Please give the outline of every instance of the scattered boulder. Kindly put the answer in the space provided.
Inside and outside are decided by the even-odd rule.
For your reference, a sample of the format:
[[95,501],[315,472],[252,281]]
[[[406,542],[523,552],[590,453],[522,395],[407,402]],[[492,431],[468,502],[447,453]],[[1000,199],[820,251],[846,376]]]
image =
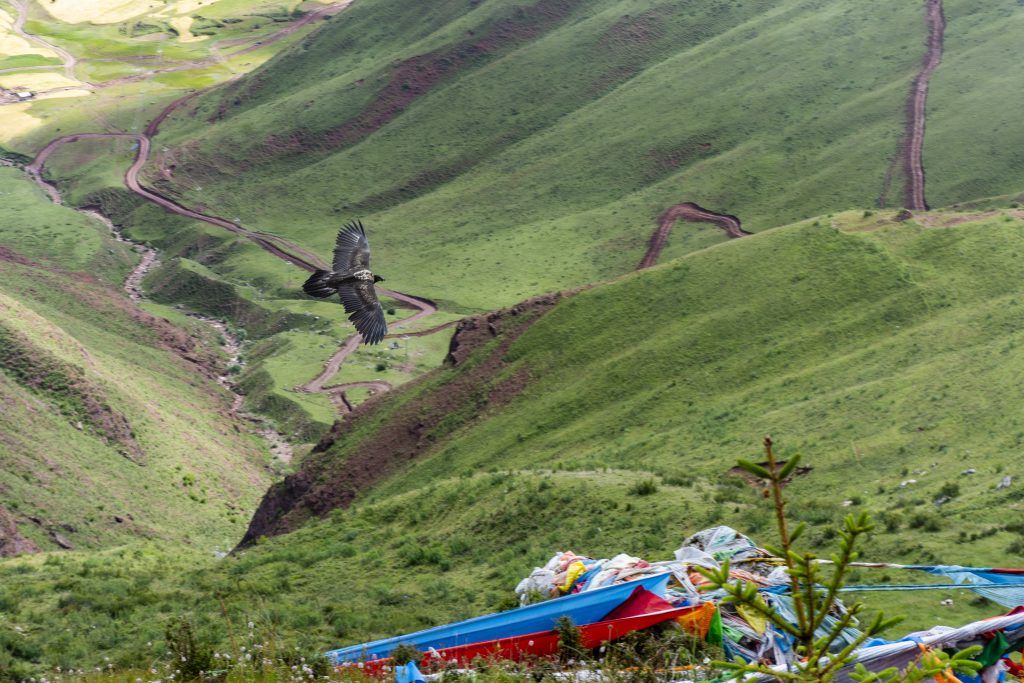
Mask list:
[[74,546],[65,538],[56,532],[51,532],[52,539],[57,545],[63,549],[68,550],[73,550]]

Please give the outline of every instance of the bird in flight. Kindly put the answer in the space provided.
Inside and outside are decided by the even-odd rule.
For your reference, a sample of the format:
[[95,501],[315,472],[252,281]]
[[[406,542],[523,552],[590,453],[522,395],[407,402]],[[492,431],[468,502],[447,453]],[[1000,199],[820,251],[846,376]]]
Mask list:
[[333,256],[332,271],[316,270],[302,286],[308,295],[318,298],[325,298],[337,293],[349,317],[365,344],[376,344],[383,340],[387,332],[384,312],[377,298],[374,283],[384,281],[383,277],[374,274],[369,270],[370,250],[363,226],[359,220],[347,223],[338,233]]

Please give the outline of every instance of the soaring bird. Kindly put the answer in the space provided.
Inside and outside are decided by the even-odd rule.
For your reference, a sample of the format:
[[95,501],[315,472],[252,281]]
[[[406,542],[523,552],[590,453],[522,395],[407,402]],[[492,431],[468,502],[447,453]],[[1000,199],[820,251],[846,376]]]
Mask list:
[[363,226],[359,220],[347,223],[338,233],[333,256],[332,271],[316,270],[302,286],[307,295],[319,298],[326,298],[337,292],[346,311],[365,344],[376,344],[383,340],[387,332],[384,312],[377,298],[374,283],[384,281],[383,277],[374,274],[369,270],[370,250]]

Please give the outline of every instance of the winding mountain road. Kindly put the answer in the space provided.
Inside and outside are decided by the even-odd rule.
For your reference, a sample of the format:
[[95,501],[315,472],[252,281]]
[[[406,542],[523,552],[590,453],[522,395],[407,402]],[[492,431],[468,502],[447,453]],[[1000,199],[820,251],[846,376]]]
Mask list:
[[[133,192],[170,212],[217,226],[248,239],[270,253],[291,264],[310,272],[327,266],[314,255],[283,238],[263,232],[249,230],[240,224],[221,217],[195,211],[173,200],[142,186],[139,182],[139,172],[148,159],[151,149],[151,136],[158,132],[160,123],[174,110],[195,96],[194,93],[171,102],[147,127],[144,134],[118,133],[79,133],[56,138],[43,147],[25,168],[39,186],[43,188],[55,203],[63,203],[59,191],[42,177],[42,171],[49,156],[61,146],[86,139],[133,139],[137,142],[136,157],[124,176],[125,185]],[[388,383],[358,382],[327,387],[323,386],[338,370],[342,363],[361,343],[361,335],[355,334],[328,360],[322,372],[315,378],[296,389],[308,393],[326,392],[343,413],[351,410],[351,405],[344,396],[344,392],[353,388],[369,388],[373,394],[391,388]],[[391,290],[377,288],[380,293],[415,310],[415,314],[391,323],[391,328],[397,328],[419,320],[437,312],[436,304],[426,299]],[[389,334],[386,338],[405,336],[422,336],[436,332],[453,325],[454,320],[426,330],[402,334]]]
[[[27,19],[28,9],[27,3],[23,0],[8,0],[17,9],[18,15],[12,26],[13,31],[21,37],[30,42],[35,42],[56,53],[62,61],[66,77],[72,80],[78,80],[74,72],[78,61],[74,55],[60,47],[24,30],[24,25]],[[50,66],[45,68],[54,68]]]
[[[248,239],[266,251],[291,264],[309,272],[327,267],[318,256],[285,238],[263,231],[250,230],[235,221],[195,210],[140,184],[139,173],[150,157],[153,139],[168,116],[205,90],[185,94],[171,102],[149,122],[142,133],[79,133],[62,136],[47,143],[25,168],[38,185],[44,189],[56,204],[62,201],[59,191],[42,177],[47,158],[61,146],[88,139],[133,139],[137,144],[135,159],[125,172],[124,183],[129,190],[172,213],[211,224]],[[648,250],[637,269],[647,268],[655,264],[676,220],[714,223],[734,239],[751,234],[742,229],[738,217],[706,210],[691,201],[671,206],[661,215],[658,227],[651,236]],[[327,381],[337,373],[342,363],[361,344],[361,336],[355,333],[328,359],[319,375],[295,389],[307,393],[326,393],[340,413],[351,412],[352,406],[344,392],[353,389],[367,389],[373,394],[389,391],[391,384],[381,381],[364,381],[325,386]],[[412,315],[390,323],[393,330],[437,313],[437,306],[427,299],[378,287],[380,293],[416,311]],[[232,55],[236,56],[256,49],[292,33],[316,18],[348,6],[352,0],[346,0],[309,13],[295,23]],[[130,295],[142,296],[139,286],[145,267],[134,270],[125,286]],[[431,328],[414,332],[390,334],[385,338],[429,335],[454,325],[455,320]],[[117,80],[122,83],[173,70],[177,71],[204,65],[206,59],[170,70],[157,70]],[[73,75],[75,61],[73,56],[52,46],[65,60],[65,69]],[[24,24],[24,7],[19,0],[12,0],[18,8]]]
[[[248,239],[270,253],[291,264],[310,272],[326,266],[317,256],[282,237],[265,232],[248,230],[239,223],[191,209],[140,184],[139,173],[149,158],[152,144],[151,139],[168,116],[205,90],[187,94],[171,102],[148,123],[143,133],[78,133],[62,136],[48,142],[24,168],[55,204],[63,201],[58,189],[44,179],[42,173],[47,160],[53,152],[64,145],[90,139],[133,139],[136,143],[136,156],[124,175],[124,183],[131,191],[170,212],[217,226]],[[359,346],[362,338],[356,333],[327,361],[323,372],[299,389],[303,391],[327,393],[342,413],[353,409],[345,394],[346,389],[368,389],[372,393],[387,391],[392,386],[385,382],[357,382],[323,387],[324,383],[335,374],[346,357]],[[287,36],[314,20],[344,9],[353,0],[344,0],[310,12],[291,24],[230,55],[237,56],[251,52]],[[391,324],[392,329],[406,325],[436,313],[437,307],[429,300],[395,291],[379,289],[380,293],[414,309],[415,313]],[[68,78],[74,78],[75,57],[62,49],[23,30],[28,8],[21,0],[11,0],[19,13],[14,29],[24,38],[44,45],[62,57]],[[155,251],[144,254],[142,263],[131,272],[124,286],[131,299],[136,300],[141,297],[140,281],[156,257]],[[156,70],[104,83],[103,86],[139,80],[170,71],[179,71],[211,64],[219,58],[210,58],[171,69]],[[453,325],[453,321],[426,330],[388,337],[422,335],[430,334]],[[90,212],[110,226],[106,218],[95,212]]]

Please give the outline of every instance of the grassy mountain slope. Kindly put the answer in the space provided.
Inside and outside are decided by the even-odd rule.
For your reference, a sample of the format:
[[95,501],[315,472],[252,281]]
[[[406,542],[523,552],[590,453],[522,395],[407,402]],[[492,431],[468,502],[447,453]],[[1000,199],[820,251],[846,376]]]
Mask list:
[[[666,560],[688,534],[720,521],[722,508],[745,510],[749,518],[768,516],[759,495],[738,481],[657,483],[656,492],[641,496],[636,491],[649,475],[619,471],[498,472],[449,479],[333,513],[328,519],[221,560],[187,549],[174,551],[153,545],[94,553],[17,558],[0,565],[0,657],[26,669],[104,666],[106,656],[119,670],[163,660],[163,624],[183,613],[195,624],[199,639],[227,653],[241,645],[271,654],[298,650],[305,657],[338,646],[411,631],[514,606],[517,581],[557,551],[571,549],[602,558],[625,552]],[[971,592],[952,589],[944,591],[866,596],[889,613],[912,610],[912,618],[893,632],[985,617],[999,611],[993,606],[970,605]],[[872,553],[890,557],[912,534],[872,540]],[[992,550],[1005,544],[1006,533],[996,533],[973,545]],[[947,597],[956,600],[956,613],[938,604]],[[767,525],[753,535],[762,542],[770,539]],[[898,582],[915,582],[919,577],[898,574]],[[879,581],[879,575],[866,573],[857,579]],[[930,534],[920,542],[932,548]]]
[[20,172],[0,167],[0,186],[12,202],[0,234],[2,267],[0,273],[0,435],[2,505],[14,516],[19,532],[42,548],[54,548],[58,535],[76,547],[98,547],[142,536],[226,547],[238,536],[240,525],[269,480],[266,447],[227,413],[231,401],[212,379],[220,360],[194,337],[136,309],[120,292],[80,269],[101,268],[114,280],[129,262],[123,246],[112,241],[101,223],[53,204]]
[[[1019,526],[1012,523],[1022,504],[1018,458],[1021,351],[1019,245],[1024,221],[1008,214],[937,230],[856,212],[782,228],[712,248],[562,299],[465,322],[456,337],[456,364],[373,401],[339,426],[330,445],[275,491],[309,492],[290,509],[261,511],[291,515],[297,529],[220,560],[186,551],[142,546],[92,557],[27,558],[0,564],[1,629],[22,629],[13,660],[28,666],[148,661],[168,618],[188,613],[203,637],[225,649],[254,621],[258,634],[311,652],[511,606],[511,588],[534,566],[566,547],[600,557],[622,552],[666,558],[688,534],[712,524],[729,523],[763,541],[771,538],[770,516],[758,491],[728,471],[737,457],[756,457],[758,437],[771,430],[784,454],[800,449],[815,469],[788,486],[791,516],[811,524],[805,542],[820,550],[830,547],[829,527],[847,510],[868,509],[880,524],[863,558],[892,561],[1014,565],[1020,562]],[[976,619],[999,610],[962,590],[868,597],[888,611],[912,611],[905,629]],[[863,572],[855,581],[929,582],[933,578]],[[348,490],[348,508],[329,509],[325,491],[343,492],[362,475],[363,489]],[[382,447],[393,455],[370,462],[387,481],[367,479],[365,455]],[[1016,482],[1008,490],[994,487],[1007,474]],[[955,613],[938,605],[947,596],[956,600]],[[921,220],[948,221],[955,215],[934,213]],[[56,623],[96,625],[65,631]]]
[[1019,73],[1014,59],[1016,38],[1024,28],[1024,6],[1013,2],[999,2],[983,10],[973,3],[962,0],[944,0],[946,23],[944,60],[933,76],[929,93],[924,158],[928,181],[928,200],[932,206],[949,205],[991,195],[1020,194],[1024,172],[1024,159],[1018,151],[1024,143],[1024,135],[1011,113],[1024,105]]
[[[773,432],[786,447],[814,454],[815,474],[789,489],[801,501],[796,514],[816,524],[833,523],[844,511],[833,504],[836,499],[855,499],[894,518],[896,527],[928,524],[941,511],[931,503],[955,485],[959,496],[942,507],[938,538],[999,521],[1021,505],[1019,489],[993,490],[1004,474],[1016,474],[1014,455],[1023,436],[1017,414],[1020,335],[1017,244],[1024,224],[1010,215],[940,230],[875,218],[872,232],[858,216],[842,215],[857,231],[844,232],[817,220],[705,250],[567,299],[503,349],[487,348],[502,361],[491,380],[475,380],[480,389],[450,406],[451,388],[476,366],[443,372],[381,402],[351,428],[338,430],[332,449],[289,480],[269,496],[255,519],[272,521],[254,534],[278,531],[344,500],[345,484],[358,480],[366,459],[390,433],[418,425],[415,441],[396,454],[398,473],[379,486],[379,495],[393,494],[456,474],[491,468],[635,469],[673,478],[719,478],[765,432]],[[500,410],[489,408],[496,386],[523,376],[514,398],[503,397]],[[449,418],[432,424],[428,408],[443,404]],[[1001,559],[966,555],[943,559],[967,564]],[[925,560],[927,553],[902,549],[901,558]],[[959,473],[971,466],[981,473],[973,478]]]
[[[539,293],[621,274],[638,263],[656,216],[669,205],[687,199],[738,215],[755,231],[827,210],[874,203],[902,130],[904,96],[923,52],[924,21],[921,6],[793,0],[767,9],[760,3],[549,2],[532,4],[486,3],[456,18],[441,11],[413,31],[407,21],[382,19],[415,11],[407,2],[365,2],[351,8],[258,74],[196,100],[195,117],[175,116],[160,139],[173,149],[157,163],[174,171],[162,188],[326,250],[338,221],[359,213],[374,227],[374,249],[397,288],[430,296],[458,309],[491,308]],[[372,49],[356,38],[370,15],[380,17],[390,36]]]

